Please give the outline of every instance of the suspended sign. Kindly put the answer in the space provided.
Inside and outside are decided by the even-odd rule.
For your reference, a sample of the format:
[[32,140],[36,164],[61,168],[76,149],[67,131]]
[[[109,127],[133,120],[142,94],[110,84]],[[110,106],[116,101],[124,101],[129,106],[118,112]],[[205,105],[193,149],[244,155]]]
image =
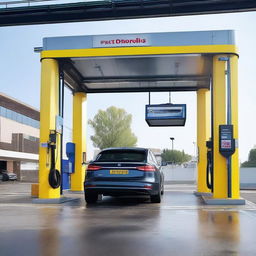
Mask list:
[[186,121],[186,104],[160,104],[156,105],[146,105],[146,122],[147,122],[149,126],[184,126]]

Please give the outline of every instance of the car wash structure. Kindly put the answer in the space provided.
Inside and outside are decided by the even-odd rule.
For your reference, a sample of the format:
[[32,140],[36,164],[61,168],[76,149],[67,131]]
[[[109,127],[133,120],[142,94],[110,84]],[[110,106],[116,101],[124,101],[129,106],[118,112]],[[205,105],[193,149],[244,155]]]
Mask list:
[[[71,175],[71,191],[83,191],[83,185],[85,174],[86,148],[86,104],[87,94],[93,93],[183,91],[197,91],[197,135],[198,155],[197,194],[210,196],[205,198],[205,202],[211,204],[243,204],[244,200],[240,200],[238,148],[238,94],[237,67],[238,57],[234,37],[234,31],[225,31],[210,31],[112,35],[58,37],[44,38],[41,56],[42,74],[41,78],[40,139],[39,200],[56,202],[61,201],[60,185],[61,153],[61,125],[63,114],[63,88],[64,84],[73,91],[73,141],[75,148],[73,153],[74,171]],[[149,105],[145,108],[160,114],[161,122],[157,122],[154,116],[146,115],[147,121],[155,126],[160,125],[182,125],[186,116],[185,108],[182,104],[174,110],[170,103],[165,106],[157,105],[155,109]],[[128,93],[127,100],[132,101]]]

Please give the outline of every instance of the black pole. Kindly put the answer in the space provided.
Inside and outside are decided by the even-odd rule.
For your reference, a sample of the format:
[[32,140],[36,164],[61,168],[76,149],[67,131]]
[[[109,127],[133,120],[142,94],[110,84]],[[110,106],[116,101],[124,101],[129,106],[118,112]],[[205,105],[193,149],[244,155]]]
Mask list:
[[[61,65],[60,68],[59,85],[59,114],[62,118],[63,120],[64,114],[64,76]],[[62,127],[62,131],[60,135],[60,166],[61,180],[60,193],[62,196],[63,192],[63,186],[62,182],[63,172],[62,160],[63,156],[63,125]]]
[[174,143],[174,137],[170,137],[170,139],[172,142],[172,152],[174,149],[174,145],[173,147]]
[[232,164],[231,156],[227,158],[227,162],[228,176],[228,198],[231,198],[232,196],[232,186],[231,188],[232,181],[232,177],[231,179],[232,175],[231,163]]
[[212,142],[211,157],[211,163],[212,161],[211,170],[212,170],[211,175],[211,191],[213,194],[214,190],[214,131],[213,126],[214,128],[214,123],[213,102],[213,89],[214,91],[212,78],[211,76],[210,81],[211,97],[211,138]]
[[[231,96],[231,80],[230,71],[231,73],[230,64],[230,58],[228,58],[227,61],[227,98],[227,124],[230,125],[231,125],[232,121]],[[227,159],[228,178],[228,198],[231,198],[232,196],[232,170],[231,166],[232,160],[230,155]]]

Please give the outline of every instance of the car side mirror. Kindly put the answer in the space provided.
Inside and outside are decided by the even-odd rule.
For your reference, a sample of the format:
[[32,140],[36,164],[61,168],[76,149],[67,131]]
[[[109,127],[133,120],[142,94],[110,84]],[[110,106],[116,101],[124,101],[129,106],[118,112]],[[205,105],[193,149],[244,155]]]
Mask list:
[[86,162],[82,162],[82,165],[88,165],[93,161],[84,161]]
[[167,162],[163,162],[162,161],[161,166],[167,166]]

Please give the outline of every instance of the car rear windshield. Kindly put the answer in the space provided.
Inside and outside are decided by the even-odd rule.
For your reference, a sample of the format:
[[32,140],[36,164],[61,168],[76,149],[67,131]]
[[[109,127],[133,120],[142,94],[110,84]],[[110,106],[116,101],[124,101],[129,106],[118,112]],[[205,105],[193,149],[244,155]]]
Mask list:
[[118,150],[112,150],[110,151],[104,151],[99,154],[96,158],[95,161],[100,162],[146,162],[146,152],[144,151],[134,151],[128,150],[130,151]]

